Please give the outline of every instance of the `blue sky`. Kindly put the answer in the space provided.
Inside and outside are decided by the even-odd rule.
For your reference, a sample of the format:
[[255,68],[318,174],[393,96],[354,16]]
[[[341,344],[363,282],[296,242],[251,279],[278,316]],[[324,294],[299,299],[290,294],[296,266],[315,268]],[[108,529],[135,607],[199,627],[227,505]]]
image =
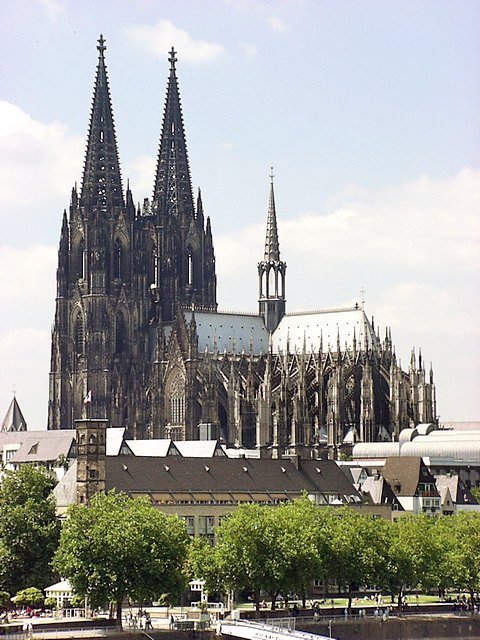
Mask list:
[[3,0],[0,8],[0,288],[3,312],[0,321],[1,390],[0,413],[8,406],[14,384],[31,429],[44,427],[47,406],[50,326],[53,319],[56,251],[62,212],[75,179],[80,182],[97,53],[96,40],[101,32],[107,39],[107,61],[124,183],[129,176],[136,201],[151,195],[171,45],[178,50],[178,70],[194,189],[201,185],[206,212],[212,219],[218,269],[220,308],[256,310],[256,262],[261,258],[270,166],[274,167],[282,256],[287,262],[287,309],[338,307],[359,299],[359,289],[366,288],[366,310],[382,328],[390,324],[398,355],[407,366],[411,347],[421,347],[426,361],[433,361],[438,393],[438,412],[442,419],[480,419],[478,403],[479,338],[480,84],[480,2],[450,1],[209,0],[200,1],[106,0]]

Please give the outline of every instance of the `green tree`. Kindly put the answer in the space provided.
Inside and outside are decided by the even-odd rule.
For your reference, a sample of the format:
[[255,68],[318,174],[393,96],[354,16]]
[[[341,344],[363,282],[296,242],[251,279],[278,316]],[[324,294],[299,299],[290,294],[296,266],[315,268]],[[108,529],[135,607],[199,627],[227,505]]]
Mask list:
[[306,498],[273,508],[259,505],[244,505],[223,521],[216,531],[216,547],[203,558],[203,576],[209,584],[224,591],[251,590],[258,612],[262,589],[270,595],[273,610],[279,595],[294,591],[304,598],[312,580],[325,572],[323,560],[326,541],[326,529],[323,525],[328,510],[324,511],[313,505]]
[[386,521],[374,518],[370,516],[357,513],[350,508],[346,507],[335,513],[335,517],[330,520],[330,533],[328,537],[330,548],[328,556],[330,564],[328,571],[329,577],[335,578],[340,585],[348,589],[348,610],[351,611],[352,601],[352,593],[354,586],[375,584],[382,578],[388,537]]
[[38,588],[34,587],[30,587],[20,591],[16,594],[13,600],[17,606],[24,607],[28,606],[33,607],[41,606],[44,601],[44,596],[42,592]]
[[62,453],[61,453],[55,461],[55,466],[62,469],[66,472],[69,468],[69,462],[66,456]]
[[87,596],[93,607],[113,602],[116,606],[117,623],[121,627],[122,603],[125,597],[138,601],[159,597],[162,593],[178,593],[184,585],[183,568],[187,553],[188,539],[184,523],[176,516],[168,516],[156,509],[145,499],[132,499],[113,491],[106,494],[98,494],[93,497],[90,506],[72,505],[68,511],[68,516],[62,528],[60,544],[54,559],[54,565],[60,573],[68,578],[75,592],[81,596]]
[[9,593],[5,591],[0,591],[0,607],[5,608],[9,607],[9,606],[11,602],[11,597]]
[[399,609],[401,608],[403,596],[406,589],[420,584],[426,587],[430,587],[437,582],[436,566],[438,549],[434,529],[437,520],[433,517],[421,514],[416,516],[410,515],[399,518],[388,526],[388,546],[385,559],[385,571],[383,584],[392,595],[396,595]]
[[48,609],[55,609],[57,604],[57,599],[54,597],[47,597],[44,602],[44,607]]
[[476,512],[461,512],[442,520],[444,532],[443,541],[447,549],[446,553],[447,561],[453,572],[452,581],[456,587],[468,590],[472,603],[473,601],[474,593],[480,591],[480,513]]
[[255,505],[243,505],[221,523],[216,532],[215,558],[220,582],[225,592],[245,589],[252,591],[257,612],[259,611],[261,589],[265,590],[272,594],[278,593],[281,587],[282,559],[278,547],[278,530],[272,515],[275,509],[254,504]]
[[0,588],[13,593],[30,586],[43,588],[53,581],[54,577],[50,563],[58,543],[60,525],[55,516],[55,503],[52,493],[55,482],[44,470],[35,468],[29,465],[24,465],[17,471],[7,471],[0,486]]
[[476,486],[471,488],[470,491],[478,504],[480,504],[480,486]]
[[[278,540],[277,544],[281,557],[283,572],[280,585],[282,593],[294,592],[301,596],[305,606],[306,596],[313,580],[326,573],[326,555],[328,540],[328,523],[332,514],[331,509],[320,509],[305,497],[283,505],[273,510],[273,516],[277,522]],[[272,598],[272,608],[275,608],[275,599]]]
[[223,592],[223,586],[218,568],[216,548],[211,545],[204,537],[198,537],[191,540],[188,551],[186,566],[186,574],[189,580],[197,579],[201,579],[205,580],[205,589],[207,593]]

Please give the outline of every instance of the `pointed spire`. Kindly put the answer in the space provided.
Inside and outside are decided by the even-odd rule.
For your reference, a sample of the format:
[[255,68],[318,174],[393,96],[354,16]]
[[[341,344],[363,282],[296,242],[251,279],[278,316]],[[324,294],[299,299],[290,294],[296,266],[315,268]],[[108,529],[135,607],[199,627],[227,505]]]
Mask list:
[[133,199],[132,190],[131,192],[129,180],[127,180],[126,197],[125,196],[126,204],[126,209],[129,214],[133,217],[135,216],[135,207]]
[[275,200],[274,196],[273,167],[271,167],[269,201],[267,219],[264,260],[265,262],[280,261],[280,256],[277,223],[276,217]]
[[177,59],[175,50],[172,46],[169,57],[170,69],[163,119],[162,130],[159,148],[153,198],[159,214],[163,215],[190,219],[194,217],[194,211],[192,191],[184,126],[175,65]]
[[0,426],[0,432],[10,432],[27,431],[27,425],[24,417],[15,396],[14,395],[6,414]]
[[201,225],[203,229],[203,224],[204,216],[202,198],[201,194],[201,190],[202,189],[198,188],[197,202],[196,213],[196,217],[201,224]]
[[104,55],[106,45],[102,34],[98,41],[99,58],[97,68],[93,100],[89,128],[88,137],[81,192],[81,204],[106,211],[109,204],[116,206],[123,206],[123,195],[112,108]]

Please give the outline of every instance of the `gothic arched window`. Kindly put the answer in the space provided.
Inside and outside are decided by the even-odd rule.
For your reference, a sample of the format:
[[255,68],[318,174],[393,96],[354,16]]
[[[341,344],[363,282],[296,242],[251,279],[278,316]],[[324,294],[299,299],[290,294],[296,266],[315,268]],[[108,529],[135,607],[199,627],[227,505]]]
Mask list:
[[177,372],[172,375],[167,385],[167,391],[169,398],[169,421],[171,425],[183,425],[185,421],[185,382],[184,377],[181,372],[177,370]]
[[119,239],[116,239],[114,245],[114,257],[113,255],[114,263],[113,268],[114,274],[114,278],[122,279],[123,275],[123,249],[122,244]]
[[85,346],[84,329],[83,317],[79,312],[75,320],[74,328],[74,332],[75,350],[77,355],[83,355]]
[[156,284],[156,246],[154,242],[151,242],[147,249],[147,269],[148,285]]
[[126,327],[125,320],[124,316],[122,312],[118,312],[116,316],[115,329],[115,349],[116,353],[122,353],[125,351],[127,339],[126,332]]
[[73,253],[72,267],[72,271],[75,279],[81,279],[85,278],[85,243],[82,237],[79,242],[75,246]]
[[194,264],[193,257],[191,251],[188,251],[187,257],[188,263],[188,285],[193,285],[194,283]]

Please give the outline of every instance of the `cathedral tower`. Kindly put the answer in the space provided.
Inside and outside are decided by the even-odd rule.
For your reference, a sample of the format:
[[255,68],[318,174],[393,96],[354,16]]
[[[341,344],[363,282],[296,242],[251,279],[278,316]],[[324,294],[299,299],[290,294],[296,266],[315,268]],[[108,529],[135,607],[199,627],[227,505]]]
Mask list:
[[75,185],[72,191],[69,213],[64,212],[58,256],[56,308],[52,344],[48,424],[49,429],[72,428],[74,420],[86,417],[86,405],[83,400],[88,397],[90,414],[116,425],[128,422],[129,410],[125,402],[128,384],[124,372],[131,371],[130,362],[135,350],[142,349],[141,341],[132,346],[131,337],[138,329],[145,301],[133,299],[134,266],[132,258],[134,207],[129,187],[124,199],[105,57],[105,41],[101,35],[98,44],[98,60],[80,195]]
[[101,35],[98,44],[98,58],[81,188],[73,187],[69,211],[63,215],[58,257],[56,310],[52,341],[48,429],[73,428],[75,420],[90,418],[107,420],[110,426],[128,426],[135,437],[159,437],[167,421],[163,404],[163,358],[165,325],[174,321],[180,308],[190,306],[216,312],[216,280],[214,251],[210,219],[205,218],[200,190],[194,204],[182,112],[175,67],[176,57],[173,48],[169,56],[170,68],[154,188],[153,198],[136,211],[129,185],[124,195],[105,58],[105,40]]
[[286,264],[280,259],[280,255],[274,193],[273,172],[270,177],[271,179],[267,220],[264,259],[258,263],[259,285],[259,312],[263,317],[267,328],[271,333],[276,329],[285,313],[285,286]]
[[156,241],[150,248],[150,252],[155,251],[156,258],[154,271],[151,275],[152,283],[158,287],[162,321],[173,321],[177,304],[184,305],[194,304],[200,308],[216,310],[216,285],[215,260],[209,217],[205,225],[201,195],[199,190],[196,209],[194,204],[183,119],[176,72],[176,53],[172,47],[169,58],[170,69],[154,187],[152,207],[157,235]]

